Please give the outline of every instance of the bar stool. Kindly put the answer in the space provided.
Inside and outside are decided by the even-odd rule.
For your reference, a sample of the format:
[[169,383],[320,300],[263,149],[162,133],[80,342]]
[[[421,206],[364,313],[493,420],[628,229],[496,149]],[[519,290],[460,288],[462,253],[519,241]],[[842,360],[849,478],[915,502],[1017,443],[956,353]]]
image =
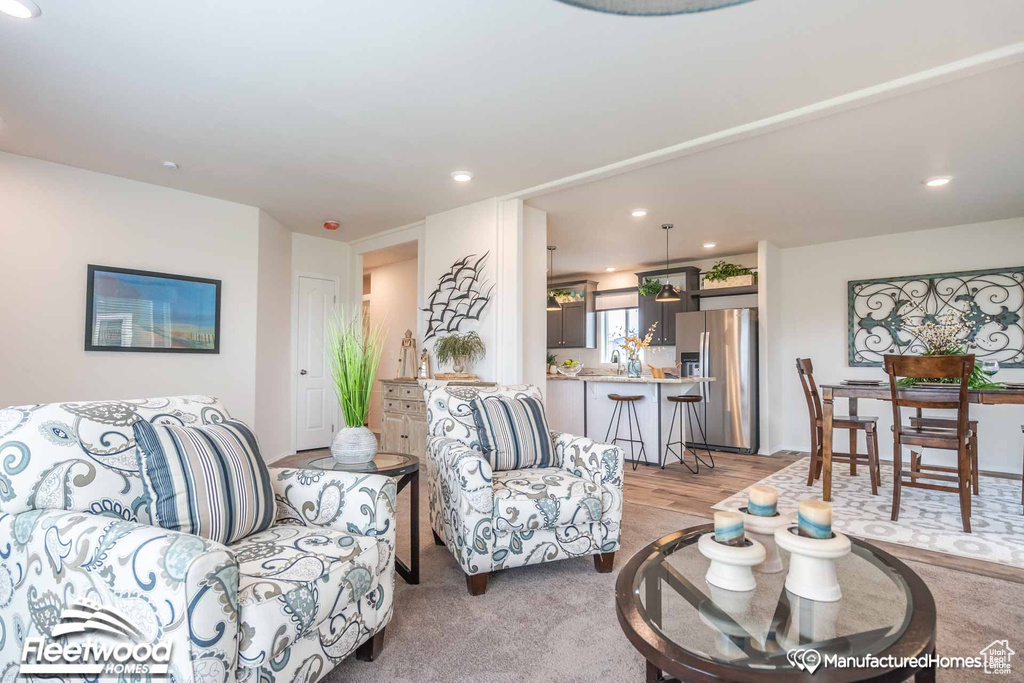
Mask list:
[[[613,445],[620,441],[629,444],[633,471],[637,469],[638,463],[637,455],[643,456],[644,465],[649,465],[638,418],[634,403],[644,397],[639,395],[627,395],[609,394],[608,398],[615,403],[605,439],[606,443]],[[629,432],[629,438],[619,437],[619,431],[623,409],[624,404]],[[610,441],[608,440],[613,424],[615,425],[615,435]],[[636,425],[638,438],[634,438],[633,429],[634,421]],[[634,444],[639,444],[639,454],[636,454]]]
[[[699,395],[682,395],[678,396],[669,396],[668,401],[674,405],[673,413],[668,432],[669,439],[666,444],[661,466],[664,470],[670,454],[675,455],[684,466],[692,473],[697,474],[701,464],[710,469],[714,469],[715,465],[713,457],[707,442],[705,431],[696,412],[696,405],[700,403],[702,399]],[[681,410],[685,410],[689,434],[693,435],[693,425],[691,419],[695,420],[699,429],[705,449],[709,457],[710,463],[703,460],[695,449],[688,448],[684,439]],[[695,457],[695,467],[692,467],[684,461],[684,454],[688,449]],[[678,414],[679,422],[679,440],[672,440],[672,432]],[[679,451],[678,453],[673,450],[673,445],[678,445]],[[696,443],[695,439],[691,440]]]

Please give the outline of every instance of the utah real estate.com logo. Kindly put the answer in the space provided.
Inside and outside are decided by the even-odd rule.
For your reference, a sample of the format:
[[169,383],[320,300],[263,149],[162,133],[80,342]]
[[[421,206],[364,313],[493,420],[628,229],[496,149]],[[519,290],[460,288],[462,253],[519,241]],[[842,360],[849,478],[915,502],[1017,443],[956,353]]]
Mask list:
[[[90,600],[80,600],[61,612],[60,622],[51,630],[51,641],[39,635],[27,638],[23,647],[20,675],[50,675],[73,674],[88,676],[132,674],[162,675],[167,673],[171,650],[171,644],[163,640],[153,644],[142,642],[145,638],[131,623],[128,617],[114,607],[108,607]],[[103,642],[92,639],[71,639],[66,636],[97,634],[104,635]]]

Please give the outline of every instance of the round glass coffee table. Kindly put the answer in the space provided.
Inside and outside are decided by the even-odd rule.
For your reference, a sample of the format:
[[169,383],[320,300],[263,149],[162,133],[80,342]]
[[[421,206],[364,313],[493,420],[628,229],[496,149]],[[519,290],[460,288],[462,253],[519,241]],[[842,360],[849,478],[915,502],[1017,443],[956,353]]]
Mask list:
[[419,474],[420,462],[417,457],[398,453],[378,452],[372,461],[364,464],[351,464],[339,462],[332,457],[322,457],[309,461],[304,467],[329,471],[338,471],[361,474],[378,474],[395,479],[398,494],[410,483],[410,560],[408,565],[396,556],[395,561],[396,572],[409,584],[419,584]]
[[647,681],[753,681],[776,680],[851,681],[898,681],[915,675],[918,681],[934,681],[935,664],[858,662],[860,668],[830,667],[828,657],[923,657],[935,651],[936,614],[934,600],[922,580],[902,562],[873,546],[851,537],[852,552],[835,563],[844,597],[833,603],[810,601],[785,590],[789,553],[781,552],[786,569],[776,574],[756,573],[757,589],[747,592],[726,591],[707,584],[704,578],[709,562],[698,551],[697,542],[703,534],[714,531],[711,524],[672,533],[640,550],[621,570],[616,584],[616,608],[619,621],[628,639],[647,659]]

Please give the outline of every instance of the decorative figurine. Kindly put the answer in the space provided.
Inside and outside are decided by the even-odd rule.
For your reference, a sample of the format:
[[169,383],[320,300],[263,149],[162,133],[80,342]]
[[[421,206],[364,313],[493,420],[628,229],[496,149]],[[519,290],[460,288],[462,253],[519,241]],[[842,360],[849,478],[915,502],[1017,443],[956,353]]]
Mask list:
[[411,330],[407,330],[401,342],[401,348],[397,379],[403,379],[412,380],[416,379],[414,368],[416,367],[416,343]]
[[432,374],[430,350],[424,349],[420,356],[420,360],[418,374],[418,379],[431,379]]

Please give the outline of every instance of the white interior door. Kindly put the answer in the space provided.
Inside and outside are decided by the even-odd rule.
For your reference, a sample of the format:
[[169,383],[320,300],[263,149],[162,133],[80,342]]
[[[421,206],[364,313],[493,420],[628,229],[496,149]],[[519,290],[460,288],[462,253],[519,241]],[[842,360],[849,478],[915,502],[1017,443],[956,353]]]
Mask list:
[[297,432],[296,437],[297,451],[326,447],[330,444],[335,431],[338,405],[324,351],[324,327],[332,320],[336,304],[336,290],[334,281],[300,275],[298,287],[297,401]]

